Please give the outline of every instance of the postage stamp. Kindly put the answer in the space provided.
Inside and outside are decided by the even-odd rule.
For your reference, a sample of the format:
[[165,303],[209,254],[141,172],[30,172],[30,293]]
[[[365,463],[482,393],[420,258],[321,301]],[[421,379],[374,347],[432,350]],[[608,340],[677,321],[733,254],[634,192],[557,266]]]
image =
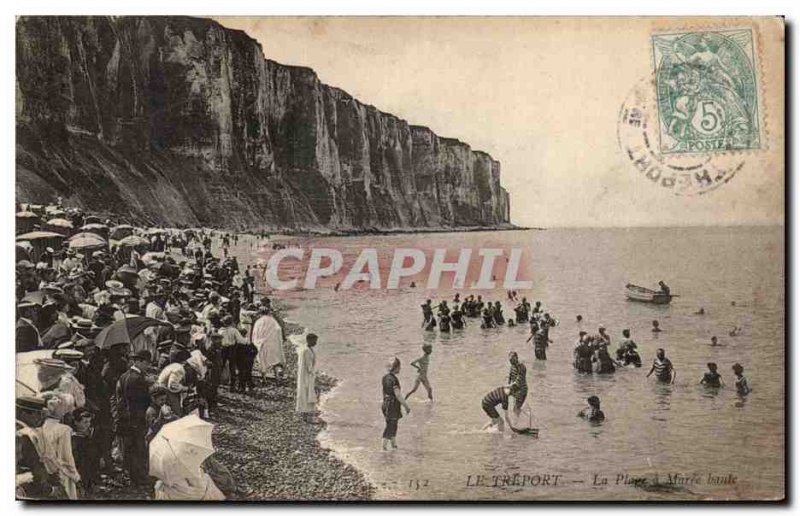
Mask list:
[[761,125],[759,121],[759,101],[752,29],[747,28],[734,30],[709,30],[652,35],[653,69],[656,80],[657,103],[659,126],[659,148],[662,153],[702,153],[761,148]]
[[617,134],[619,147],[636,173],[661,190],[680,196],[693,196],[706,194],[730,182],[746,165],[746,158],[736,153],[710,152],[665,152],[658,147],[659,138],[658,131],[660,115],[653,86],[654,78],[643,79],[632,88],[620,109],[617,125]]

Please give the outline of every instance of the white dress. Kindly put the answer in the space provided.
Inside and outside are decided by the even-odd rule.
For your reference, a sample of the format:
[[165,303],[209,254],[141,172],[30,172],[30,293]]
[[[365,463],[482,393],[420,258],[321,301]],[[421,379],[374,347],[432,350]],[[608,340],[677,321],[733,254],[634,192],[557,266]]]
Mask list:
[[298,351],[297,379],[296,400],[296,412],[302,413],[313,412],[316,410],[316,406],[317,398],[315,388],[316,366],[316,356],[314,350],[306,346],[302,346]]
[[48,417],[40,428],[39,452],[43,463],[49,474],[57,473],[69,499],[77,500],[77,482],[81,481],[73,457],[71,441],[72,429],[52,418]]
[[274,366],[280,364],[285,364],[286,360],[283,348],[283,332],[278,322],[271,315],[264,315],[257,320],[254,325],[252,331],[252,342],[258,350],[258,358],[259,364],[263,372],[265,372]]

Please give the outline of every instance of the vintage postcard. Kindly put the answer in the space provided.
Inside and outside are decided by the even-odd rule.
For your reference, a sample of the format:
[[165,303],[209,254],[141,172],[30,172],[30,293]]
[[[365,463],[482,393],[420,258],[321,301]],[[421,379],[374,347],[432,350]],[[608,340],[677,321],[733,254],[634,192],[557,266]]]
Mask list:
[[123,501],[688,501],[784,501],[786,497],[785,142],[785,23],[781,17],[718,17],[714,18],[21,16],[16,19],[16,330],[16,492],[18,500]]

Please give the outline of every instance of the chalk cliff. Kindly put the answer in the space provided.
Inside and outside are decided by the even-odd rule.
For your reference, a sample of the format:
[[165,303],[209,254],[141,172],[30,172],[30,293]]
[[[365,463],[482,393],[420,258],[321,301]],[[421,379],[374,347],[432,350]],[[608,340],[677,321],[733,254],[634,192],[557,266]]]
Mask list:
[[331,229],[350,230],[476,226],[498,226],[509,222],[509,198],[500,183],[500,164],[489,155],[362,103],[342,90],[323,84],[312,69],[283,65],[265,58],[260,44],[240,31],[230,30],[211,20],[183,17],[20,17],[16,24],[17,48],[16,195],[20,201],[46,202],[62,195],[66,204],[121,216],[131,221],[176,225],[205,225],[235,229]]

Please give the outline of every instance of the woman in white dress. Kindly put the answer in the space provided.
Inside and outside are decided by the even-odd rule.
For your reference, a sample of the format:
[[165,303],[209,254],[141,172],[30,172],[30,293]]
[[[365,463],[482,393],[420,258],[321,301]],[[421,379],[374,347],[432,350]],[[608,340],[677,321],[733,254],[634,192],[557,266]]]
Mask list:
[[285,354],[283,348],[283,342],[284,338],[281,326],[271,313],[269,306],[260,307],[261,315],[254,324],[252,331],[252,342],[258,350],[258,359],[260,368],[265,375],[268,370],[272,370],[273,374],[276,379],[282,379],[284,375]]
[[296,410],[305,421],[309,422],[316,411],[316,406],[317,398],[315,386],[316,370],[316,354],[314,348],[317,345],[318,336],[312,333],[307,335],[306,340],[306,345],[301,347],[298,351],[297,376],[296,405]]

